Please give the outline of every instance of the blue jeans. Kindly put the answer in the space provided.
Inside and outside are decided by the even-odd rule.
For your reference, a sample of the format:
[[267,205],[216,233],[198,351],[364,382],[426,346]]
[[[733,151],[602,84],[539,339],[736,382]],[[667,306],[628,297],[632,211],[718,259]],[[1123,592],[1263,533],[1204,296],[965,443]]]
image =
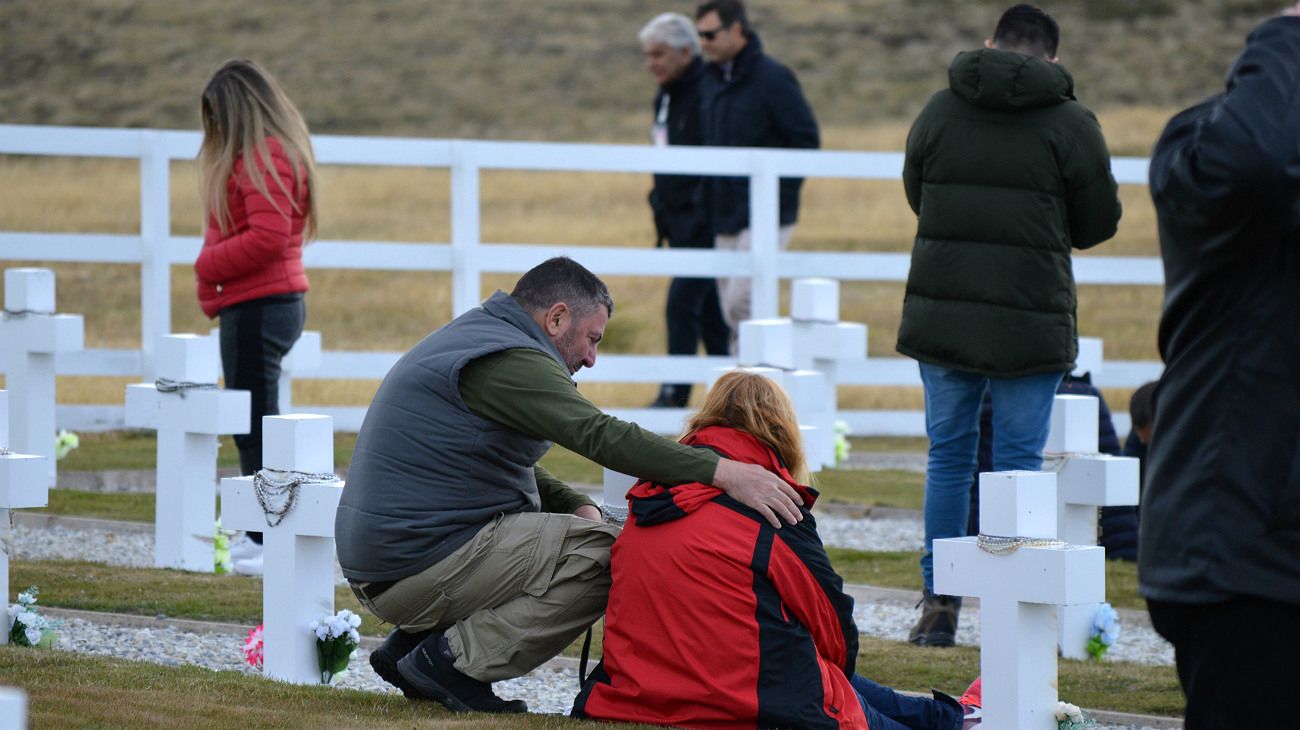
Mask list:
[[993,471],[1039,470],[1049,429],[1052,403],[1064,373],[1052,373],[1014,378],[992,378],[975,373],[920,363],[920,374],[924,385],[926,424],[929,446],[924,498],[925,552],[920,562],[925,590],[933,591],[933,540],[965,536],[969,513],[969,496],[973,477],[976,472],[981,402],[986,388],[990,391],[993,408]]
[[866,716],[868,727],[872,730],[960,730],[964,714],[955,707],[940,702],[932,698],[904,695],[855,673],[850,679],[852,686],[857,692]]

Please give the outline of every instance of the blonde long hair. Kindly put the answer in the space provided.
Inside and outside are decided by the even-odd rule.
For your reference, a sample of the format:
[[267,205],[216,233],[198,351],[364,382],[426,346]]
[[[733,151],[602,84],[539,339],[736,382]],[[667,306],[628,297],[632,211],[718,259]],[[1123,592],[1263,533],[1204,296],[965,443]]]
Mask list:
[[[304,238],[309,240],[315,236],[317,224],[315,198],[316,168],[307,125],[298,110],[267,71],[252,60],[234,59],[224,63],[209,80],[201,95],[201,115],[204,135],[198,158],[204,207],[204,222],[214,216],[224,234],[233,226],[227,202],[227,184],[237,156],[242,156],[244,167],[258,192],[270,200],[264,175],[255,173],[259,170],[276,171],[266,144],[266,137],[276,137],[290,160],[293,177],[293,192],[277,174],[271,176],[289,200],[294,212],[306,215]],[[305,186],[307,193],[307,210],[303,211],[294,192]],[[288,218],[291,211],[279,211]]]
[[775,450],[790,473],[800,484],[808,484],[809,475],[804,457],[802,440],[792,402],[781,387],[763,375],[734,369],[722,376],[709,391],[702,408],[687,423],[687,436],[709,426],[727,426],[748,433]]

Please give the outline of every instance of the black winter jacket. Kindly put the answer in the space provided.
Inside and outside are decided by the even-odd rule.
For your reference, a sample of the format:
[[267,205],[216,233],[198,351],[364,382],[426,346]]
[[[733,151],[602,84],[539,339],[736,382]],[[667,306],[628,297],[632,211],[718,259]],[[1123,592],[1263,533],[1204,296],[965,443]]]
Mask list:
[[[706,214],[701,208],[703,177],[692,175],[678,175],[656,174],[649,199],[654,218],[659,246],[665,242],[674,247],[713,247],[713,238]],[[702,145],[703,141],[699,102],[699,85],[704,72],[704,62],[696,56],[677,79],[660,89],[654,100],[653,115],[656,120],[663,103],[667,100],[667,140],[669,145]]]
[[1300,295],[1300,40],[1300,18],[1280,17],[1257,26],[1229,74],[1226,92],[1174,116],[1156,145],[1150,168],[1150,188],[1157,212],[1166,288],[1158,342],[1165,369],[1158,387],[1154,427],[1147,462],[1139,558],[1140,589],[1148,599],[1185,604],[1215,603],[1236,596],[1250,596],[1300,606]]
[[996,377],[1014,377],[1073,370],[1076,353],[1076,298],[1070,249],[1086,249],[1114,236],[1121,211],[1106,145],[1094,115],[1074,99],[1072,78],[1061,65],[1010,51],[987,49],[959,54],[949,68],[950,88],[934,95],[914,123],[907,142],[903,178],[907,199],[919,217],[897,346],[899,353],[934,365]]
[[[820,143],[818,124],[793,72],[763,52],[759,36],[751,31],[747,44],[733,60],[729,74],[718,64],[708,63],[701,84],[701,110],[704,123],[704,144],[711,146],[801,148],[818,148]],[[715,234],[731,235],[750,227],[748,178],[717,177],[707,179],[706,202]],[[780,225],[791,225],[797,220],[801,178],[787,178],[780,181]]]

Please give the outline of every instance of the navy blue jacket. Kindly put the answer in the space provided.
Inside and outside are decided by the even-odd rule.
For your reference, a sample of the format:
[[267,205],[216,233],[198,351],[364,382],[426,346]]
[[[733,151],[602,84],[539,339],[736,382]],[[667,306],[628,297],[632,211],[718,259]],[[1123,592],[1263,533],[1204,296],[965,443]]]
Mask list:
[[[801,148],[813,149],[820,146],[819,129],[811,109],[793,72],[763,52],[759,36],[751,31],[747,44],[732,61],[729,74],[723,67],[713,63],[707,64],[701,84],[701,111],[704,124],[704,144],[711,146]],[[707,179],[706,202],[715,234],[733,235],[749,227],[749,178],[722,177]],[[780,182],[780,225],[791,225],[797,220],[801,178],[785,178]]]

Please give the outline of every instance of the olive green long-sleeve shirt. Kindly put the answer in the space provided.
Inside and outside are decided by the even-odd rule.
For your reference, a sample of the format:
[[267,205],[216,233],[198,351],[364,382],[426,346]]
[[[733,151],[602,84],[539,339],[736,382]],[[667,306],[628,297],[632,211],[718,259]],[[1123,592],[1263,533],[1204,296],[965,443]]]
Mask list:
[[[552,441],[610,469],[663,483],[711,482],[720,457],[712,451],[684,446],[602,412],[580,393],[567,372],[554,358],[536,349],[522,348],[496,352],[467,364],[460,372],[459,391],[471,413],[533,437]],[[541,466],[534,466],[543,512],[571,513],[591,500],[546,472]]]

